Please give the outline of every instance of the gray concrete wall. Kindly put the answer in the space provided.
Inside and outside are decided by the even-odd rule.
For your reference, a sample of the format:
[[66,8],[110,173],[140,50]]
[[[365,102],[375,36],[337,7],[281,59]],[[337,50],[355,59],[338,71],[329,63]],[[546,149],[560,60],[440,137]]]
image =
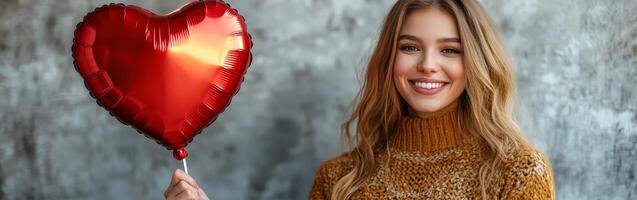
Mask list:
[[[360,71],[377,35],[378,26],[393,1],[377,0],[230,0],[245,17],[255,42],[255,58],[241,91],[226,112],[188,147],[191,154],[188,158],[191,173],[213,199],[305,199],[315,171],[321,162],[340,151],[338,128],[359,85],[356,76]],[[499,26],[506,45],[513,58],[518,76],[519,122],[531,140],[549,155],[555,174],[559,199],[637,199],[637,91],[634,87],[637,83],[637,14],[630,13],[637,9],[636,1],[570,0],[483,0],[484,5]],[[73,29],[85,13],[107,2],[102,0],[81,1],[69,0],[1,0],[0,5],[0,199],[160,199],[169,181],[171,169],[182,166],[163,148],[111,117],[90,98],[73,66],[70,51]],[[123,3],[142,5],[159,13],[167,13],[185,1],[131,1]]]

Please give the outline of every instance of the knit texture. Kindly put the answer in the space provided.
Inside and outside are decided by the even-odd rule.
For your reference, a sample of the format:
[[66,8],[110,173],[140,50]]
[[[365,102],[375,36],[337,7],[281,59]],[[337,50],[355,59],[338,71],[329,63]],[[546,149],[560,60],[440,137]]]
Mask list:
[[[395,136],[391,140],[387,149],[377,152],[376,157],[377,166],[371,177],[363,181],[362,185],[354,194],[352,199],[482,199],[479,178],[479,168],[486,161],[485,146],[465,135],[458,129],[457,106],[450,106],[444,109],[424,118],[414,117],[406,117],[401,120]],[[489,199],[555,199],[552,173],[547,159],[535,148],[529,149],[513,149],[508,152],[506,157],[500,164],[502,170],[494,177],[493,182],[487,192]],[[343,153],[323,163],[316,173],[309,199],[329,199],[334,185],[340,178],[348,173],[353,167],[353,162],[350,153]]]

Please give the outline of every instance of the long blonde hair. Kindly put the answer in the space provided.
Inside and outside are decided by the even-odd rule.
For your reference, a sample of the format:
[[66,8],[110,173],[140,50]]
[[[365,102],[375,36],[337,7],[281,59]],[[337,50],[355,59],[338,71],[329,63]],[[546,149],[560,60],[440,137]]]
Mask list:
[[[521,131],[514,120],[512,112],[512,100],[515,90],[512,67],[499,38],[493,23],[477,0],[398,0],[386,16],[377,44],[368,62],[362,87],[357,96],[352,114],[341,126],[341,131],[351,150],[350,154],[354,164],[354,168],[338,180],[332,189],[331,200],[349,199],[364,180],[370,176],[375,166],[375,153],[387,148],[386,144],[391,137],[401,117],[407,114],[408,105],[398,92],[392,77],[398,38],[403,22],[411,11],[430,6],[438,6],[455,16],[464,53],[463,57],[467,83],[465,90],[459,98],[459,117],[462,129],[482,142],[487,148],[487,161],[480,167],[479,180],[483,198],[487,199],[487,190],[494,174],[500,173],[499,161],[504,159],[506,150],[518,147],[525,147],[529,145],[523,137]],[[354,133],[349,129],[356,124]]]

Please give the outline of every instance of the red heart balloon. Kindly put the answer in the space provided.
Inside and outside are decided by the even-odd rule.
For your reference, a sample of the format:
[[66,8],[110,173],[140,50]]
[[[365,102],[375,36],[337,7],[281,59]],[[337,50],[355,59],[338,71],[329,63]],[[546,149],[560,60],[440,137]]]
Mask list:
[[72,52],[75,67],[84,80],[85,85],[98,104],[107,110],[121,122],[132,126],[139,132],[172,150],[174,158],[180,160],[188,156],[184,148],[194,137],[214,121],[217,117],[230,103],[233,96],[238,92],[245,73],[251,62],[251,38],[246,29],[244,18],[227,4],[219,0],[191,2],[165,16],[160,16],[140,7],[117,4],[105,5],[86,15],[76,28],[73,41]]

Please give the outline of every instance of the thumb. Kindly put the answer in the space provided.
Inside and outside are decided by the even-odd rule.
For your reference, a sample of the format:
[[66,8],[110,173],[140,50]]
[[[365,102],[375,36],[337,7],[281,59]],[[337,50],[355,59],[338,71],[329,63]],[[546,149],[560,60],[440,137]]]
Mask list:
[[173,174],[173,177],[171,181],[171,187],[175,185],[181,181],[181,180],[185,181],[189,184],[196,188],[199,188],[199,186],[197,182],[196,182],[194,178],[187,174],[182,170],[180,169],[176,169]]

